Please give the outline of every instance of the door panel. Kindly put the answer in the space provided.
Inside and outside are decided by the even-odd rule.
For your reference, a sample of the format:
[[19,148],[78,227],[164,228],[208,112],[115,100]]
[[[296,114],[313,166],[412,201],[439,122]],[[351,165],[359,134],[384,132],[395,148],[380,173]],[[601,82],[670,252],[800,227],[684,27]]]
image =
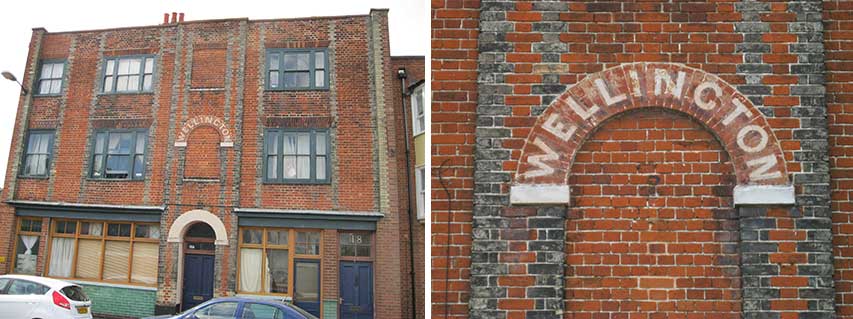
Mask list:
[[294,304],[306,311],[318,317],[320,316],[320,264],[319,260],[296,260],[294,275],[295,287]]
[[181,308],[185,310],[212,298],[214,278],[213,272],[214,270],[214,256],[210,255],[185,254],[182,302]]
[[340,294],[342,299],[341,314],[341,319],[369,319],[373,318],[373,278],[372,263],[366,262],[342,262],[340,269]]

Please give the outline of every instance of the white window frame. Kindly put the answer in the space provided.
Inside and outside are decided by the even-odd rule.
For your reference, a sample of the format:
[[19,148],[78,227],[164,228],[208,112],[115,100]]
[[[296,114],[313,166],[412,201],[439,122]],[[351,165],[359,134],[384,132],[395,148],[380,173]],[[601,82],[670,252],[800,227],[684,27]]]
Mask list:
[[[424,93],[424,84],[421,84],[412,90],[411,99],[412,127],[413,137],[424,133],[425,129],[425,116]],[[418,112],[418,108],[420,105],[420,112]]]
[[422,222],[425,218],[425,167],[417,167],[416,170],[416,190],[417,212],[417,219]]

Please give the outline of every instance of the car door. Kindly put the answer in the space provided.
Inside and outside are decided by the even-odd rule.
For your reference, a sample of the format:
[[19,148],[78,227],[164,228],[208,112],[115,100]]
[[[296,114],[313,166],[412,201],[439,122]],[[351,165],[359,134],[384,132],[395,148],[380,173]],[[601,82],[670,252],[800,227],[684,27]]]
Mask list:
[[237,312],[239,303],[235,301],[224,301],[222,302],[217,302],[206,305],[200,308],[193,313],[194,316],[199,319],[237,319]]
[[6,294],[6,289],[8,285],[12,280],[8,278],[0,278],[0,318],[9,318],[14,317],[18,314],[13,314],[10,308],[13,303],[16,296]]
[[[5,318],[26,318],[40,305],[45,298],[44,294],[49,291],[48,287],[31,281],[19,279],[15,279],[10,282],[5,290],[8,303],[4,303],[2,310],[0,310],[0,317]],[[8,310],[9,316],[4,315]]]

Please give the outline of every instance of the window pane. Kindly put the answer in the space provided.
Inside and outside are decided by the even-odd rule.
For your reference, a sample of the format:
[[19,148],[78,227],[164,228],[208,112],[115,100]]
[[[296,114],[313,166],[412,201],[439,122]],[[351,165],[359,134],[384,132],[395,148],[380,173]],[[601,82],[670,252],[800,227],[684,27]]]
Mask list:
[[62,63],[58,63],[54,64],[51,65],[53,65],[53,69],[51,73],[50,77],[54,79],[59,79],[62,77],[64,69],[64,64]]
[[262,240],[262,231],[258,229],[244,229],[243,232],[243,243],[250,244],[261,244]]
[[136,59],[130,59],[129,67],[129,71],[128,73],[132,74],[136,74],[140,73],[142,60],[138,58],[134,58]]
[[138,91],[139,89],[139,84],[140,76],[138,75],[128,76],[127,89],[127,90],[132,91]]
[[[262,257],[262,253],[261,249],[256,249],[240,248],[240,268],[239,291],[248,292],[261,292]],[[244,233],[244,240],[245,238],[245,231]]]
[[128,270],[128,257],[130,246],[130,242],[118,241],[107,241],[105,248],[103,280],[121,281],[127,282]]
[[116,79],[116,91],[127,91],[128,89],[128,76],[118,76]]
[[311,166],[310,156],[298,156],[297,163],[297,178],[302,179],[306,179],[310,178],[310,164]]
[[295,279],[295,294],[294,299],[298,302],[318,302],[320,294],[319,287],[319,263],[315,262],[300,262],[296,261],[295,265],[297,277]]
[[320,132],[316,133],[316,154],[321,155],[325,155],[326,153],[327,134],[324,132]]
[[309,53],[291,53],[284,55],[284,70],[309,70],[309,61],[310,57]]
[[107,158],[106,168],[106,172],[107,178],[125,178],[129,177],[130,171],[130,156],[122,155],[108,155]]
[[159,225],[140,224],[136,224],[135,229],[134,238],[144,238],[159,239],[160,232],[159,229]]
[[145,75],[143,81],[143,90],[147,91],[151,90],[153,79],[153,75]]
[[146,58],[145,61],[145,68],[144,73],[147,74],[153,74],[154,60],[153,58]]
[[95,177],[98,177],[102,176],[103,168],[103,155],[95,155],[93,159],[93,171],[92,175]]
[[220,303],[216,303],[201,309],[195,313],[199,318],[204,319],[229,319],[233,318],[236,314],[237,306],[237,302],[222,302]]
[[40,94],[49,94],[52,89],[51,90],[51,85],[52,81],[48,80],[43,80],[40,82],[39,93]]
[[133,133],[109,133],[109,137],[108,154],[130,154],[131,147],[133,143]]
[[40,76],[41,79],[47,79],[51,77],[52,72],[53,64],[43,64]]
[[113,75],[115,65],[114,60],[108,60],[105,69],[105,75]]
[[278,169],[277,160],[277,156],[267,156],[266,158],[267,176],[268,179],[277,179],[278,177],[278,172],[277,167]]
[[34,282],[23,280],[14,280],[9,286],[7,293],[9,295],[39,295],[44,294],[50,289],[43,285]]
[[77,222],[75,221],[58,221],[56,222],[55,231],[56,233],[65,234],[72,234],[76,233],[76,228]]
[[103,223],[97,222],[81,222],[81,229],[80,234],[83,235],[98,236],[102,236],[103,232]]
[[144,153],[146,144],[147,137],[147,133],[145,132],[138,132],[136,135],[135,153],[140,154]]
[[325,53],[321,51],[322,52],[316,52],[314,53],[315,63],[315,68],[318,69],[325,69]]
[[157,284],[158,258],[158,243],[147,243],[137,242],[133,244],[132,268],[131,281],[133,282],[147,284]]
[[283,167],[284,178],[294,178],[297,176],[296,161],[296,156],[284,156],[283,162],[284,168]]
[[143,177],[145,165],[144,164],[144,156],[142,155],[138,155],[134,156],[133,177],[135,178],[139,178]]
[[282,319],[286,318],[281,310],[273,306],[261,304],[249,303],[244,304],[244,309],[242,313],[241,319]]
[[131,73],[131,60],[129,59],[120,59],[118,63],[118,75],[126,75]]
[[76,278],[98,279],[99,275],[101,260],[101,240],[85,239],[80,239],[78,243],[78,257],[76,273]]
[[269,132],[266,136],[266,148],[267,154],[273,155],[278,154],[278,144],[279,146],[278,139],[279,135],[275,132]]
[[324,156],[317,156],[316,159],[316,169],[317,173],[316,175],[316,179],[321,180],[325,180],[326,178],[326,157]]
[[324,87],[325,85],[325,71],[321,70],[317,70],[316,72],[315,70],[315,86],[318,87]]
[[311,140],[310,142],[311,135],[307,133],[300,133],[298,136],[298,143],[297,154],[307,155],[310,154],[310,150]]
[[320,245],[320,233],[316,232],[297,232],[296,254],[319,255]]
[[15,264],[15,272],[22,274],[35,274],[36,268],[37,255],[39,250],[39,236],[31,235],[19,235],[17,241]]
[[112,76],[107,76],[105,79],[104,86],[104,90],[105,92],[109,92],[113,90],[113,84],[114,80]]
[[35,155],[35,170],[34,174],[37,175],[46,175],[47,163],[47,159],[48,159],[47,155]]
[[266,292],[279,293],[288,293],[288,270],[289,265],[288,252],[287,250],[273,249],[267,249],[266,252],[268,274],[267,272],[268,284],[265,290]]
[[270,71],[269,73],[269,77],[270,87],[274,88],[278,88],[279,86],[279,72],[277,71]]
[[279,70],[280,61],[279,58],[279,54],[277,53],[272,53],[274,54],[270,54],[269,65],[269,70]]
[[310,83],[310,72],[286,72],[284,75],[284,83],[285,87],[290,88],[302,88],[309,87]]
[[56,237],[52,239],[50,251],[49,267],[49,271],[48,275],[51,276],[67,278],[72,277],[72,264],[75,253],[75,238],[62,238]]
[[108,228],[107,235],[115,237],[130,237],[131,224],[124,224],[126,223],[118,224],[114,224],[110,223],[112,224],[108,224]]
[[47,154],[49,153],[49,149],[48,149],[50,141],[52,134],[46,133],[42,134],[37,134],[36,136],[39,141],[40,139],[39,145],[37,149],[37,152],[43,154]]
[[285,230],[281,231],[267,231],[267,245],[287,245],[288,241],[289,231]]
[[60,93],[61,89],[61,80],[51,80],[50,83],[50,89],[48,93],[52,94],[56,94]]
[[39,138],[39,134],[30,134],[29,137],[27,148],[27,154],[32,154],[37,153],[37,151],[40,147],[41,142],[43,141]]
[[297,144],[297,138],[296,134],[292,133],[284,133],[284,145],[283,154],[296,154]]

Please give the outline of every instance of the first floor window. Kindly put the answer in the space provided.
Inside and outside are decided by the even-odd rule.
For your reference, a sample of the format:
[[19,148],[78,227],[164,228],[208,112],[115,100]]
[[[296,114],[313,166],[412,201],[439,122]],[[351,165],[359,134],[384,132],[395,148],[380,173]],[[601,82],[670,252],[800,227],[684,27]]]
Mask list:
[[264,160],[265,180],[269,182],[298,183],[327,183],[329,179],[329,138],[328,131],[323,129],[288,130],[286,129],[268,129],[265,133]]
[[107,59],[105,65],[103,83],[102,87],[104,92],[136,92],[151,91],[153,83],[154,63],[154,56],[139,56],[137,57],[120,57]]
[[271,90],[296,89],[328,89],[327,79],[328,79],[326,55],[326,49],[322,48],[320,49],[271,49],[267,50],[267,88]]
[[38,256],[42,222],[40,218],[19,218],[18,221],[16,240],[14,272],[20,274],[29,274],[34,275],[36,272],[37,256]]
[[64,69],[64,64],[63,60],[58,62],[42,62],[41,70],[38,85],[38,89],[37,94],[43,95],[58,94],[61,92],[62,84],[62,80]]
[[147,130],[114,130],[97,132],[95,138],[91,169],[91,176],[94,178],[117,179],[143,179],[145,167],[144,163],[147,135]]
[[47,274],[52,277],[83,279],[112,282],[152,285],[157,284],[157,278],[160,229],[158,224],[148,223],[90,221],[70,220],[54,220],[52,224]]
[[[276,294],[293,296],[293,271],[294,267],[302,269],[302,265],[298,260],[319,261],[321,241],[319,231],[299,230],[276,228],[241,228],[239,244],[239,281],[238,291],[245,293]],[[305,291],[310,295],[310,288],[314,283],[306,284],[297,279],[296,292]]]
[[424,90],[424,86],[425,85],[421,84],[412,91],[411,100],[413,123],[413,135],[418,135],[424,132],[425,128],[425,123]]
[[416,183],[417,217],[418,220],[424,220],[425,200],[425,168],[421,167],[416,169]]
[[22,176],[44,177],[48,175],[49,165],[52,152],[54,131],[31,131],[28,135],[24,160],[24,164]]

